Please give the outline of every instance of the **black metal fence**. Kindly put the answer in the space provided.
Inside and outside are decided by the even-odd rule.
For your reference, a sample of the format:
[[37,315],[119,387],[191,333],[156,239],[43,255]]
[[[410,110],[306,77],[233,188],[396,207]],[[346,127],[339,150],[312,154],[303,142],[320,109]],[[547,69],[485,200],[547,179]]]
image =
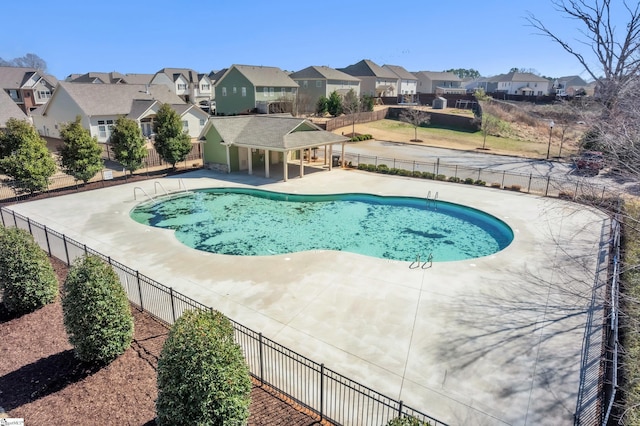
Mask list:
[[[403,416],[411,416],[435,426],[446,424],[420,411],[404,405],[402,401],[397,401],[348,378],[260,334],[232,320],[236,341],[242,348],[251,373],[256,379],[313,412],[322,420],[341,425],[376,426],[386,425],[392,419]],[[131,303],[168,324],[173,324],[186,310],[193,309],[207,310],[212,309],[134,270],[119,262],[28,218],[2,206],[0,213],[2,225],[6,227],[17,227],[28,231],[47,253],[71,265],[76,259],[86,255],[96,255],[112,266],[119,277]]]
[[585,179],[556,178],[549,176],[536,175],[532,173],[526,174],[488,168],[478,168],[442,163],[437,159],[432,162],[405,160],[393,158],[346,153],[344,159],[346,164],[350,166],[380,173],[404,175],[443,181],[465,183],[546,196],[563,198],[575,201],[579,200],[600,202],[608,198],[619,199],[619,190],[590,182]]

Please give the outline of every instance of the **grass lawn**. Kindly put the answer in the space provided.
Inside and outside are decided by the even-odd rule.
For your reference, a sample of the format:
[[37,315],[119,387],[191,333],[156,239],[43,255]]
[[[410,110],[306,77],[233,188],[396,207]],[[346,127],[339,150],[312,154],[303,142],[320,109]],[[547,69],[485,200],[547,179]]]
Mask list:
[[[447,148],[471,150],[483,148],[483,135],[481,131],[473,132],[468,132],[439,128],[430,128],[418,127],[417,132],[417,138],[423,141],[425,145]],[[511,155],[538,158],[545,158],[549,143],[514,139],[502,137],[487,136],[485,147],[488,152]],[[356,125],[356,133],[370,133],[375,139],[402,142],[408,142],[415,137],[415,131],[412,125],[395,120],[385,119],[378,121]],[[567,157],[576,153],[576,148],[573,144],[565,143],[562,148],[563,157]],[[551,155],[556,156],[559,151],[559,139],[556,135],[551,144]],[[337,133],[343,129],[336,129]]]

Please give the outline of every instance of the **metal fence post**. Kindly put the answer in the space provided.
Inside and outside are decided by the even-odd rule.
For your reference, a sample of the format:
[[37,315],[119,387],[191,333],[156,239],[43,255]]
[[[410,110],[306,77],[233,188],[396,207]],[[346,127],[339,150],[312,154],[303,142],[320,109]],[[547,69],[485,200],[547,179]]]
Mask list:
[[88,252],[86,244],[83,245],[85,257],[88,256]]
[[504,184],[506,171],[503,170],[503,174],[502,179],[501,187],[504,188]]
[[376,155],[375,160],[375,165],[377,168],[378,164],[378,158]]
[[457,173],[458,165],[455,165],[454,174],[454,178],[457,178]]
[[62,235],[63,243],[65,251],[67,265],[69,266],[71,265],[70,262],[69,254],[66,240],[66,236],[64,234]]
[[397,159],[393,158],[393,168],[396,168],[396,160]]
[[263,374],[263,336],[262,332],[259,332],[258,336],[259,348],[259,363],[260,379],[261,387],[264,383]]
[[17,227],[17,223],[15,211],[12,211],[13,218],[14,222],[14,226]]
[[439,166],[440,160],[441,159],[437,158],[436,163],[436,170],[435,174],[438,175],[439,173]]
[[530,190],[532,178],[532,173],[530,173],[530,175],[528,185],[527,193],[530,193]]
[[416,172],[415,171],[415,159],[413,162],[413,166],[412,173]]
[[27,217],[28,230],[29,230],[30,235],[33,235],[30,219],[30,218]]
[[324,417],[323,415],[324,397],[324,365],[323,362],[320,366],[320,411],[320,420],[322,421]]
[[136,271],[136,276],[137,284],[139,292],[139,295],[140,307],[143,311],[144,310],[143,303],[143,301],[141,289],[141,283],[139,271]]
[[6,226],[4,219],[4,215],[2,213],[3,209],[1,207],[0,210],[0,217],[2,221],[2,225],[5,226]]
[[47,226],[44,226],[45,238],[47,246],[49,257],[53,256],[52,255],[49,238]]
[[173,322],[174,324],[176,320],[175,309],[174,298],[173,289],[172,287],[169,288],[170,294],[171,305]]
[[550,183],[550,176],[548,176],[545,192],[544,197],[548,196],[548,191]]
[[480,180],[481,174],[481,168],[478,168],[478,175],[477,180]]

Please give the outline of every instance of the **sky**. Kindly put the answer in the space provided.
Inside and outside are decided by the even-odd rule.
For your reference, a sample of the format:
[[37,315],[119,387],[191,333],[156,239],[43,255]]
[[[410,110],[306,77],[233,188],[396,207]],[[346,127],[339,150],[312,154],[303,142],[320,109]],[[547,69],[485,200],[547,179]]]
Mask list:
[[48,73],[60,79],[89,72],[154,73],[165,67],[194,69],[201,74],[238,64],[272,66],[289,71],[297,71],[312,65],[324,65],[334,68],[342,68],[366,58],[378,64],[400,65],[409,71],[442,71],[453,68],[477,69],[483,77],[506,73],[513,67],[536,70],[538,74],[553,77],[580,75],[588,81],[589,77],[577,60],[549,38],[541,35],[525,19],[530,12],[552,30],[588,53],[591,47],[578,43],[585,38],[578,30],[579,24],[556,11],[550,0],[459,0],[455,1],[407,0],[400,2],[376,0],[325,0],[321,2],[280,0],[198,0],[111,0],[103,3],[71,0],[31,0],[27,3],[13,0],[0,0],[0,16],[4,17],[0,30],[0,58],[7,60],[33,53],[46,61]]

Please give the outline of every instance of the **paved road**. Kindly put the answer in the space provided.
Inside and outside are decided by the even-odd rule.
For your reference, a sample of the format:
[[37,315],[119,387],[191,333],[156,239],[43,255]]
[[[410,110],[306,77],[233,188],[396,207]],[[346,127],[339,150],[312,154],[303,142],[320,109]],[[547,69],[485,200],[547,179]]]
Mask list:
[[[432,163],[439,159],[440,164],[446,164],[477,168],[490,169],[514,173],[531,174],[538,176],[560,178],[564,177],[571,180],[578,179],[585,179],[595,184],[610,187],[616,187],[627,192],[637,192],[638,182],[622,181],[604,172],[595,177],[578,174],[572,163],[563,161],[531,159],[472,151],[455,150],[412,144],[371,140],[347,145],[344,152],[349,155],[357,155],[382,158],[424,162]],[[340,153],[340,147],[335,147],[334,155]],[[365,158],[361,162],[369,162]],[[319,155],[323,154],[319,151]]]

